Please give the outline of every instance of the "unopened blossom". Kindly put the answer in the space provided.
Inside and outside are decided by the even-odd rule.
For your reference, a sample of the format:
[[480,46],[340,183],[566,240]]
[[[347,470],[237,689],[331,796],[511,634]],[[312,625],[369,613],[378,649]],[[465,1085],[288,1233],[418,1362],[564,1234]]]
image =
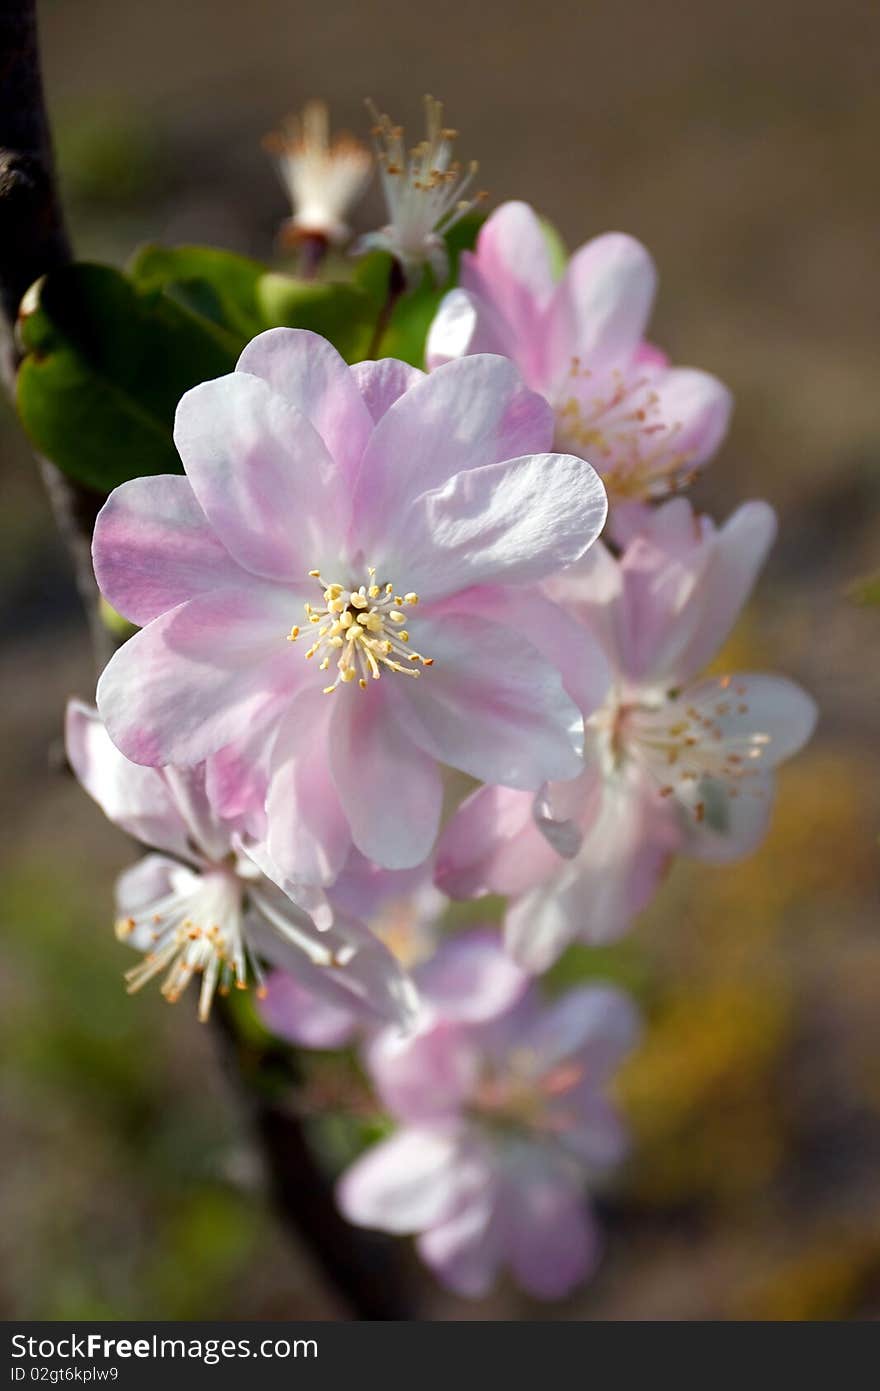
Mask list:
[[[214,814],[205,794],[205,769],[146,768],[128,762],[110,740],[96,711],[74,699],[66,712],[67,758],[81,784],[116,825],[154,851],[122,874],[117,884],[117,936],[144,954],[141,962],[125,973],[130,994],[157,977],[166,1000],[177,1001],[195,976],[200,979],[198,1017],[207,1020],[215,993],[255,984],[260,995],[264,988],[261,958],[286,971],[317,998],[349,999],[367,1015],[408,1024],[417,1005],[410,980],[387,949],[359,922],[338,912],[319,929],[308,912],[261,873],[234,827]],[[315,909],[314,897],[303,889],[303,903]]]
[[637,1039],[638,1023],[632,1004],[622,993],[604,986],[580,987],[547,1004],[534,989],[499,990],[495,975],[510,973],[510,963],[497,940],[483,933],[451,940],[437,957],[437,971],[457,984],[432,1000],[427,986],[419,1026],[405,1041],[381,1030],[365,1047],[365,1064],[382,1102],[398,1123],[397,1131],[361,1156],[339,1181],[338,1200],[343,1213],[356,1224],[400,1234],[416,1234],[419,1254],[442,1282],[461,1295],[477,1298],[488,1293],[501,1270],[507,1267],[524,1290],[539,1298],[562,1298],[593,1271],[599,1256],[598,1234],[585,1199],[585,1187],[621,1158],[626,1145],[622,1125],[606,1094],[610,1076]]
[[672,367],[664,354],[644,340],[656,286],[656,271],[647,250],[631,237],[613,232],[586,243],[572,256],[560,280],[554,277],[548,240],[534,211],[525,203],[513,202],[501,206],[482,227],[475,251],[462,255],[461,285],[445,297],[429,333],[426,355],[430,367],[470,353],[499,352],[516,361],[528,384],[547,398],[555,412],[555,447],[587,458],[602,476],[612,502],[661,498],[684,487],[717,449],[727,429],[731,406],[730,393],[712,376],[696,369]]
[[507,941],[517,958],[531,969],[543,971],[576,936],[596,944],[622,934],[649,900],[675,853],[721,863],[749,854],[766,834],[776,766],[799,750],[812,733],[817,711],[810,697],[788,679],[762,674],[701,675],[728,635],[751,590],[776,530],[772,509],[760,502],[745,503],[720,529],[694,513],[685,499],[674,499],[644,516],[617,560],[601,543],[578,568],[549,585],[558,602],[602,645],[614,675],[604,704],[587,717],[584,763],[580,778],[546,787],[537,798],[501,787],[481,789],[463,806],[446,831],[438,853],[437,882],[455,897],[504,892],[514,899],[506,924]]
[[349,368],[329,343],[308,331],[275,328],[247,346],[234,373],[188,391],[178,407],[174,435],[187,475],[133,479],[113,492],[96,523],[93,553],[97,581],[111,604],[142,629],[113,656],[98,684],[98,703],[111,739],[138,764],[188,766],[219,758],[224,771],[210,789],[220,813],[265,815],[267,855],[283,879],[331,883],[354,846],[382,868],[407,868],[423,862],[432,848],[441,808],[440,762],[482,780],[530,789],[578,774],[583,731],[574,674],[568,691],[560,668],[589,677],[589,642],[533,584],[583,556],[603,526],[607,502],[597,475],[583,459],[547,452],[554,426],[547,403],[524,386],[513,364],[491,355],[466,358],[427,376],[393,359]]
[[315,100],[308,103],[299,117],[292,117],[283,129],[267,138],[266,144],[276,158],[281,179],[290,199],[293,214],[282,226],[285,239],[294,243],[304,238],[319,238],[333,244],[343,244],[351,235],[346,220],[349,210],[363,193],[371,173],[372,158],[365,146],[348,134],[339,133],[331,141],[327,108],[324,102]]
[[429,96],[425,98],[427,138],[407,151],[403,129],[369,103],[374,120],[373,134],[388,218],[387,226],[360,239],[357,251],[386,250],[398,260],[407,278],[413,278],[426,264],[431,267],[438,283],[444,283],[450,274],[444,235],[485,197],[485,193],[470,191],[479,166],[473,160],[464,168],[452,155],[457,132],[443,126],[443,104]]

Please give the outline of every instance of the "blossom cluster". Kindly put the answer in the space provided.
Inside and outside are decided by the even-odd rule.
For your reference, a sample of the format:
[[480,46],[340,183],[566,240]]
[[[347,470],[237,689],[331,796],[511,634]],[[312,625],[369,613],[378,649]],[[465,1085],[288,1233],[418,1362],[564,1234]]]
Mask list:
[[[708,372],[675,366],[646,336],[657,276],[646,249],[616,232],[587,241],[558,275],[545,225],[528,205],[513,201],[491,213],[435,311],[421,368],[389,357],[348,364],[327,339],[301,328],[271,328],[249,343],[231,374],[188,390],[176,409],[175,438],[184,473],[131,479],[111,494],[97,520],[92,558],[102,595],[139,630],[115,653],[98,682],[97,709],[72,701],[66,729],[70,763],[104,813],[151,851],[119,880],[117,933],[143,956],[126,975],[130,991],[156,976],[170,1001],[199,977],[199,1016],[207,1019],[216,993],[256,985],[266,1026],[302,1048],[354,1048],[392,1131],[340,1177],[339,1205],[351,1222],[417,1236],[419,1254],[444,1282],[464,1295],[484,1295],[503,1267],[536,1297],[560,1298],[594,1268],[601,1243],[584,1198],[626,1151],[625,1127],[613,1104],[614,1073],[640,1033],[636,1006],[615,986],[590,980],[554,996],[539,979],[574,939],[603,943],[629,930],[678,854],[724,863],[753,851],[767,829],[775,768],[808,740],[816,717],[811,698],[783,676],[717,672],[713,664],[751,592],[776,531],[771,507],[750,500],[719,526],[682,494],[719,448],[729,422],[730,393]],[[471,207],[438,103],[428,102],[429,138],[407,154],[400,129],[377,113],[375,132],[389,221],[355,248],[382,247],[398,260],[403,285],[451,274],[443,233]],[[279,150],[293,202],[292,233],[341,244],[368,166],[367,152],[348,138],[330,144],[325,115],[314,106]],[[480,928],[451,932],[450,900],[503,895],[503,923],[488,908]]]

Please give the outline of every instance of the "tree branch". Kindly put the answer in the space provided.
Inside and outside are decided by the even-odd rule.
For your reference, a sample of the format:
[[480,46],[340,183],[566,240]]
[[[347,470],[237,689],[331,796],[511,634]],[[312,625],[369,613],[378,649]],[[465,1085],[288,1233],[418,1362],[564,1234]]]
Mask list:
[[[22,296],[36,280],[72,259],[56,182],[40,67],[35,0],[0,0],[0,301],[12,334],[6,372],[13,390],[17,358],[14,331]],[[263,1157],[266,1174],[282,1223],[309,1248],[318,1266],[358,1319],[405,1319],[409,1312],[390,1248],[348,1228],[337,1211],[330,1186],[312,1156],[299,1119],[266,1095],[230,1019],[217,1011],[218,1034],[228,1072],[241,1097]],[[39,464],[59,529],[71,555],[77,585],[89,618],[97,668],[102,669],[112,649],[112,640],[99,615],[99,594],[91,568],[90,546],[95,517],[104,498],[68,478],[51,463],[40,458]]]

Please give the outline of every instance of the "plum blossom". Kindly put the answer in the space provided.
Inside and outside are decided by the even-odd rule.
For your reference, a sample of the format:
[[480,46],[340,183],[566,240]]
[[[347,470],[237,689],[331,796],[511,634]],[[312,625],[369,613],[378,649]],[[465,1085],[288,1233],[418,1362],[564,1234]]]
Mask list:
[[407,279],[412,279],[427,263],[440,284],[449,278],[449,263],[443,235],[486,196],[481,192],[465,198],[479,167],[474,160],[464,169],[451,155],[457,132],[443,126],[443,105],[428,95],[425,100],[428,137],[408,152],[405,145],[403,129],[368,102],[374,121],[373,134],[389,222],[384,228],[361,238],[355,251],[362,252],[374,249],[387,251],[397,259]]
[[338,245],[348,240],[350,232],[345,219],[349,210],[364,191],[370,176],[372,164],[370,153],[361,142],[344,133],[330,139],[328,110],[325,102],[314,100],[306,104],[300,117],[291,117],[283,129],[267,137],[266,144],[276,159],[281,179],[291,201],[293,212],[281,229],[286,240],[294,243],[303,238],[316,237]]
[[[365,921],[376,938],[384,944],[414,981],[439,944],[439,921],[449,902],[433,885],[433,865],[431,860],[413,870],[384,871],[354,851],[328,894],[332,909]],[[299,1046],[322,1049],[343,1047],[376,1026],[376,1016],[371,1010],[347,994],[331,1000],[326,991],[318,994],[283,969],[270,973],[259,1009],[266,1026],[274,1033]]]
[[416,1236],[420,1256],[446,1286],[467,1297],[486,1295],[502,1267],[509,1267],[520,1286],[539,1299],[561,1298],[591,1273],[599,1257],[599,1236],[584,1200],[584,1186],[621,1159],[626,1147],[622,1123],[605,1095],[610,1075],[636,1041],[639,1023],[629,998],[609,986],[580,986],[549,1004],[510,973],[512,964],[496,938],[480,932],[448,941],[435,959],[438,987],[425,982],[420,1024],[405,1041],[382,1029],[366,1045],[364,1062],[380,1098],[399,1124],[395,1133],[363,1154],[340,1179],[337,1198],[344,1215],[355,1224]]
[[746,503],[718,530],[708,518],[695,516],[687,500],[675,498],[641,519],[618,560],[600,543],[579,567],[547,584],[557,601],[600,642],[615,676],[604,704],[587,717],[584,764],[579,778],[546,786],[537,797],[498,787],[478,790],[458,811],[438,848],[437,883],[455,897],[504,892],[515,899],[507,914],[506,939],[517,959],[531,970],[543,971],[576,936],[595,944],[619,936],[648,902],[675,853],[721,863],[749,854],[765,835],[773,794],[773,769],[809,740],[817,716],[813,700],[797,686],[782,677],[756,674],[700,675],[727,637],[752,588],[775,533],[775,515],[765,503]]
[[470,353],[492,352],[506,355],[519,366],[527,383],[553,405],[556,420],[555,447],[588,458],[603,478],[612,502],[660,498],[683,487],[718,448],[727,428],[732,399],[724,386],[702,370],[671,367],[666,356],[643,337],[656,290],[656,272],[648,252],[634,238],[616,233],[600,236],[582,246],[571,258],[559,282],[554,279],[549,243],[537,215],[526,203],[510,202],[497,209],[481,230],[475,251],[462,256],[461,285],[445,296],[429,333],[426,357],[430,368]]
[[[256,983],[259,994],[264,988],[260,957],[285,970],[318,999],[350,999],[367,1014],[408,1025],[417,1009],[413,986],[390,952],[359,922],[338,912],[319,929],[301,903],[297,904],[261,873],[235,829],[214,814],[205,795],[205,767],[188,770],[142,767],[128,762],[111,742],[95,709],[73,699],[66,710],[66,744],[69,761],[82,786],[116,825],[155,851],[120,876],[117,885],[117,936],[145,954],[142,961],[125,974],[130,994],[164,973],[161,989],[166,999],[175,1003],[195,976],[201,977],[198,1018],[207,1020],[215,993]],[[304,888],[303,901],[310,909],[321,907]]]
[[581,765],[582,716],[559,667],[587,670],[590,640],[530,586],[581,558],[599,534],[607,514],[604,488],[584,459],[546,452],[554,427],[547,403],[524,387],[514,365],[498,357],[476,355],[426,375],[391,358],[350,368],[327,341],[308,331],[274,329],[258,336],[244,351],[234,373],[189,390],[178,407],[174,434],[187,476],[141,477],[114,490],[98,517],[92,551],[98,583],[112,606],[142,628],[114,655],[98,683],[98,706],[115,745],[136,764],[191,766],[210,760],[212,798],[220,814],[265,819],[265,850],[282,881],[332,883],[354,846],[382,868],[409,868],[425,860],[435,839],[441,807],[440,762],[481,780],[530,789],[577,774]]

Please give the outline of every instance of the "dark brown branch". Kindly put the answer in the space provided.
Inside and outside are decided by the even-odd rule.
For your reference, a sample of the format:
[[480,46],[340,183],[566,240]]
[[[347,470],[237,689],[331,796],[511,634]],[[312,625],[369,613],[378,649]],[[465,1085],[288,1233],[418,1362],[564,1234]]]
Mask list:
[[326,1280],[359,1320],[400,1320],[412,1317],[410,1299],[405,1288],[401,1254],[393,1239],[351,1227],[339,1214],[326,1178],[313,1160],[303,1125],[295,1113],[296,1096],[302,1087],[295,1052],[282,1045],[261,1046],[244,1041],[223,998],[217,999],[212,1016],[221,1037],[227,1075],[247,1112],[251,1125],[259,1138],[269,1186],[278,1213],[302,1238]]
[[[55,179],[51,143],[40,70],[35,0],[0,0],[0,303],[13,334],[22,297],[35,280],[69,261],[71,254]],[[299,1119],[267,1094],[230,1021],[218,1012],[218,1038],[222,1040],[224,1059],[250,1119],[281,1220],[309,1248],[322,1271],[357,1319],[406,1318],[407,1311],[401,1285],[395,1282],[390,1248],[348,1228],[336,1209],[331,1188],[311,1154]],[[99,614],[99,596],[91,567],[90,542],[96,513],[103,498],[66,477],[50,461],[39,461],[57,523],[73,560],[76,582],[90,621],[97,668],[102,670],[113,644]],[[13,385],[17,354],[13,338],[6,374]]]

